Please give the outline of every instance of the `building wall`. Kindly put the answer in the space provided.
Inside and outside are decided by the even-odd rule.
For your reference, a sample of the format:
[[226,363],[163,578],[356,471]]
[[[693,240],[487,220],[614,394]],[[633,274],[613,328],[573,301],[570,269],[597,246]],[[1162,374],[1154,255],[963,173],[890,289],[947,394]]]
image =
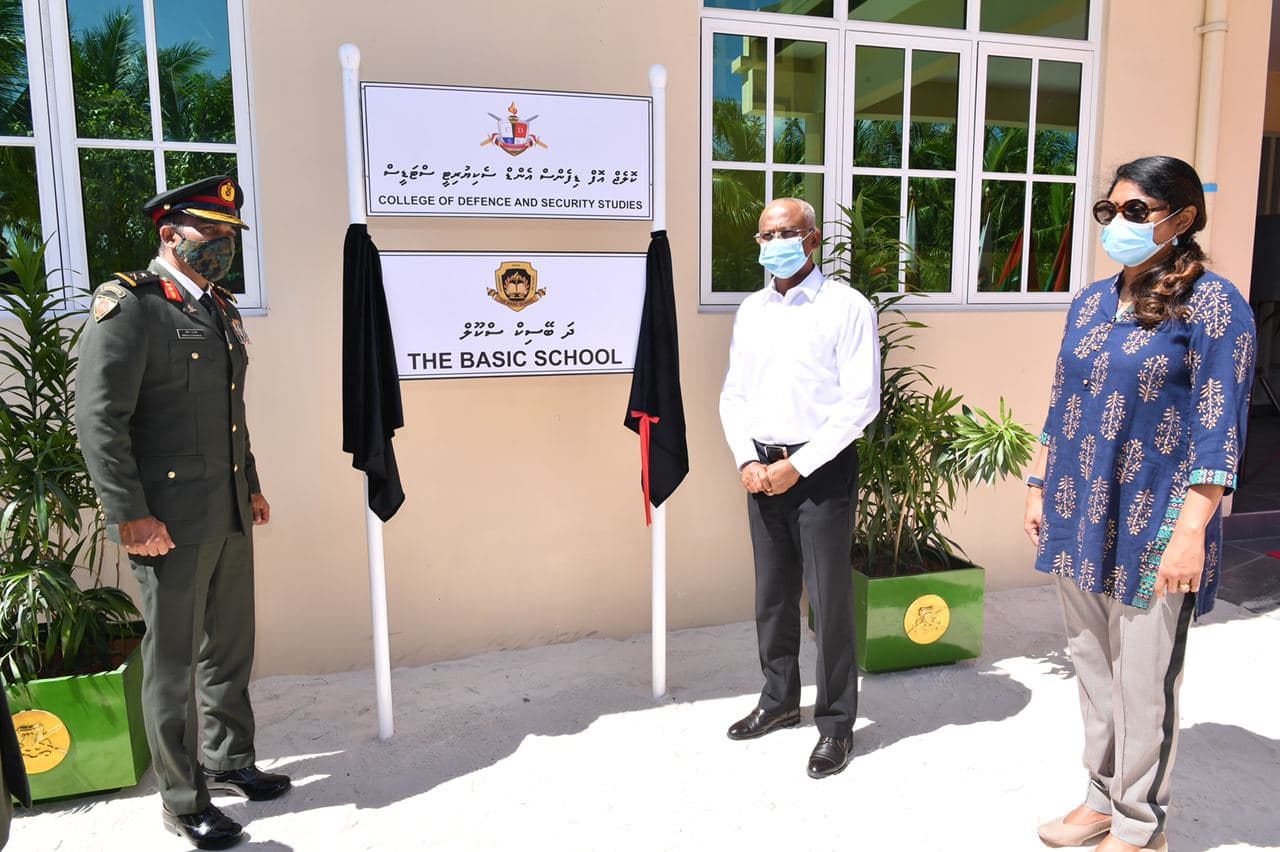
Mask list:
[[[669,67],[669,227],[674,255],[692,472],[670,504],[669,617],[674,628],[750,618],[753,580],[743,498],[715,410],[733,317],[697,311],[699,74],[698,2],[661,0],[650,3],[472,0],[442,19],[410,0],[367,0],[359,5],[258,0],[250,4],[254,100],[269,316],[246,321],[254,343],[248,403],[254,447],[274,521],[257,531],[258,673],[332,671],[369,665],[371,652],[361,478],[341,451],[339,381],[341,248],[346,202],[338,45],[350,41],[362,47],[364,79],[647,94],[647,67],[656,61]],[[629,384],[625,375],[415,382],[402,386],[407,425],[395,439],[408,499],[385,533],[394,664],[419,664],[495,648],[535,645],[593,635],[624,637],[649,629],[649,546],[637,481],[637,441],[620,424]],[[1193,155],[1199,55],[1200,0],[1126,0],[1109,4],[1099,142],[1102,169],[1144,152]],[[993,408],[1002,395],[1025,424],[1039,431],[1063,317],[1058,311],[919,313],[933,327],[918,338],[921,359],[975,404]],[[1233,3],[1230,33],[1213,253],[1219,269],[1246,285],[1266,72],[1268,4]],[[374,219],[370,229],[382,249],[644,250],[646,223],[389,219]],[[1038,582],[1020,526],[1024,488],[1017,482],[974,491],[953,533],[988,573],[992,588]],[[1109,271],[1105,258],[1092,258],[1096,273]]]

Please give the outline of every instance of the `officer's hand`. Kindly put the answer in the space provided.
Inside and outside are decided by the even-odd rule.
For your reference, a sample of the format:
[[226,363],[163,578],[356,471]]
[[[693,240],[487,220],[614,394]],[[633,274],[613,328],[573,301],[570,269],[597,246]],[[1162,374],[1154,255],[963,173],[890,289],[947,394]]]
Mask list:
[[783,459],[770,464],[767,469],[768,480],[771,486],[770,494],[777,495],[784,493],[798,482],[800,475],[789,459]]
[[750,462],[741,469],[741,481],[745,489],[750,493],[766,492],[770,489],[766,467],[759,462]]
[[152,515],[141,519],[121,523],[119,527],[121,542],[129,554],[144,556],[163,556],[176,547],[168,532],[166,525]]
[[254,525],[264,525],[268,523],[270,519],[270,507],[268,502],[261,493],[256,493],[251,495],[251,503],[253,514],[253,521]]

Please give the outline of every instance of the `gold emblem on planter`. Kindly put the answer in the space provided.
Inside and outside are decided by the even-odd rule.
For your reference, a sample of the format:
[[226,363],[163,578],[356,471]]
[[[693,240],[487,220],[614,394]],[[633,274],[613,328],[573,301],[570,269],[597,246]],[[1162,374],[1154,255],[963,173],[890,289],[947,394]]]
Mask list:
[[69,730],[59,717],[44,710],[26,710],[13,714],[12,719],[26,771],[30,776],[49,771],[59,765],[67,755],[71,742]]
[[909,605],[904,617],[904,629],[908,637],[918,644],[929,644],[938,640],[948,630],[950,619],[949,605],[940,597],[932,593],[918,598]]

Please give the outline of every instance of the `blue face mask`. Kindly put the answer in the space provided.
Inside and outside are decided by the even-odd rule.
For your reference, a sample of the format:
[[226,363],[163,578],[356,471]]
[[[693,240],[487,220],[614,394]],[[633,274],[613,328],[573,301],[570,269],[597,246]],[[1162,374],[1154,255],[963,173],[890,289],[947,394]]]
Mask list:
[[[1102,229],[1101,242],[1105,252],[1114,261],[1128,267],[1138,266],[1151,258],[1169,243],[1157,244],[1154,238],[1154,230],[1155,226],[1177,214],[1180,210],[1173,213],[1156,223],[1133,223],[1119,215]],[[1178,240],[1175,234],[1171,241],[1175,246]]]
[[789,239],[775,238],[761,245],[758,262],[774,277],[785,279],[792,277],[804,266],[808,259],[808,254],[803,247],[803,237],[797,237]]

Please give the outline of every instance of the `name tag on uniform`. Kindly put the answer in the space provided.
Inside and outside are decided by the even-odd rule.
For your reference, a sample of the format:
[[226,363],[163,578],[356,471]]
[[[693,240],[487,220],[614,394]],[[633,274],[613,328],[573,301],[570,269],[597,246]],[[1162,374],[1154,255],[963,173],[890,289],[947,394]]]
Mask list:
[[201,340],[206,339],[206,334],[205,330],[192,328],[179,328],[177,331],[177,338],[181,340],[192,340],[197,339]]

